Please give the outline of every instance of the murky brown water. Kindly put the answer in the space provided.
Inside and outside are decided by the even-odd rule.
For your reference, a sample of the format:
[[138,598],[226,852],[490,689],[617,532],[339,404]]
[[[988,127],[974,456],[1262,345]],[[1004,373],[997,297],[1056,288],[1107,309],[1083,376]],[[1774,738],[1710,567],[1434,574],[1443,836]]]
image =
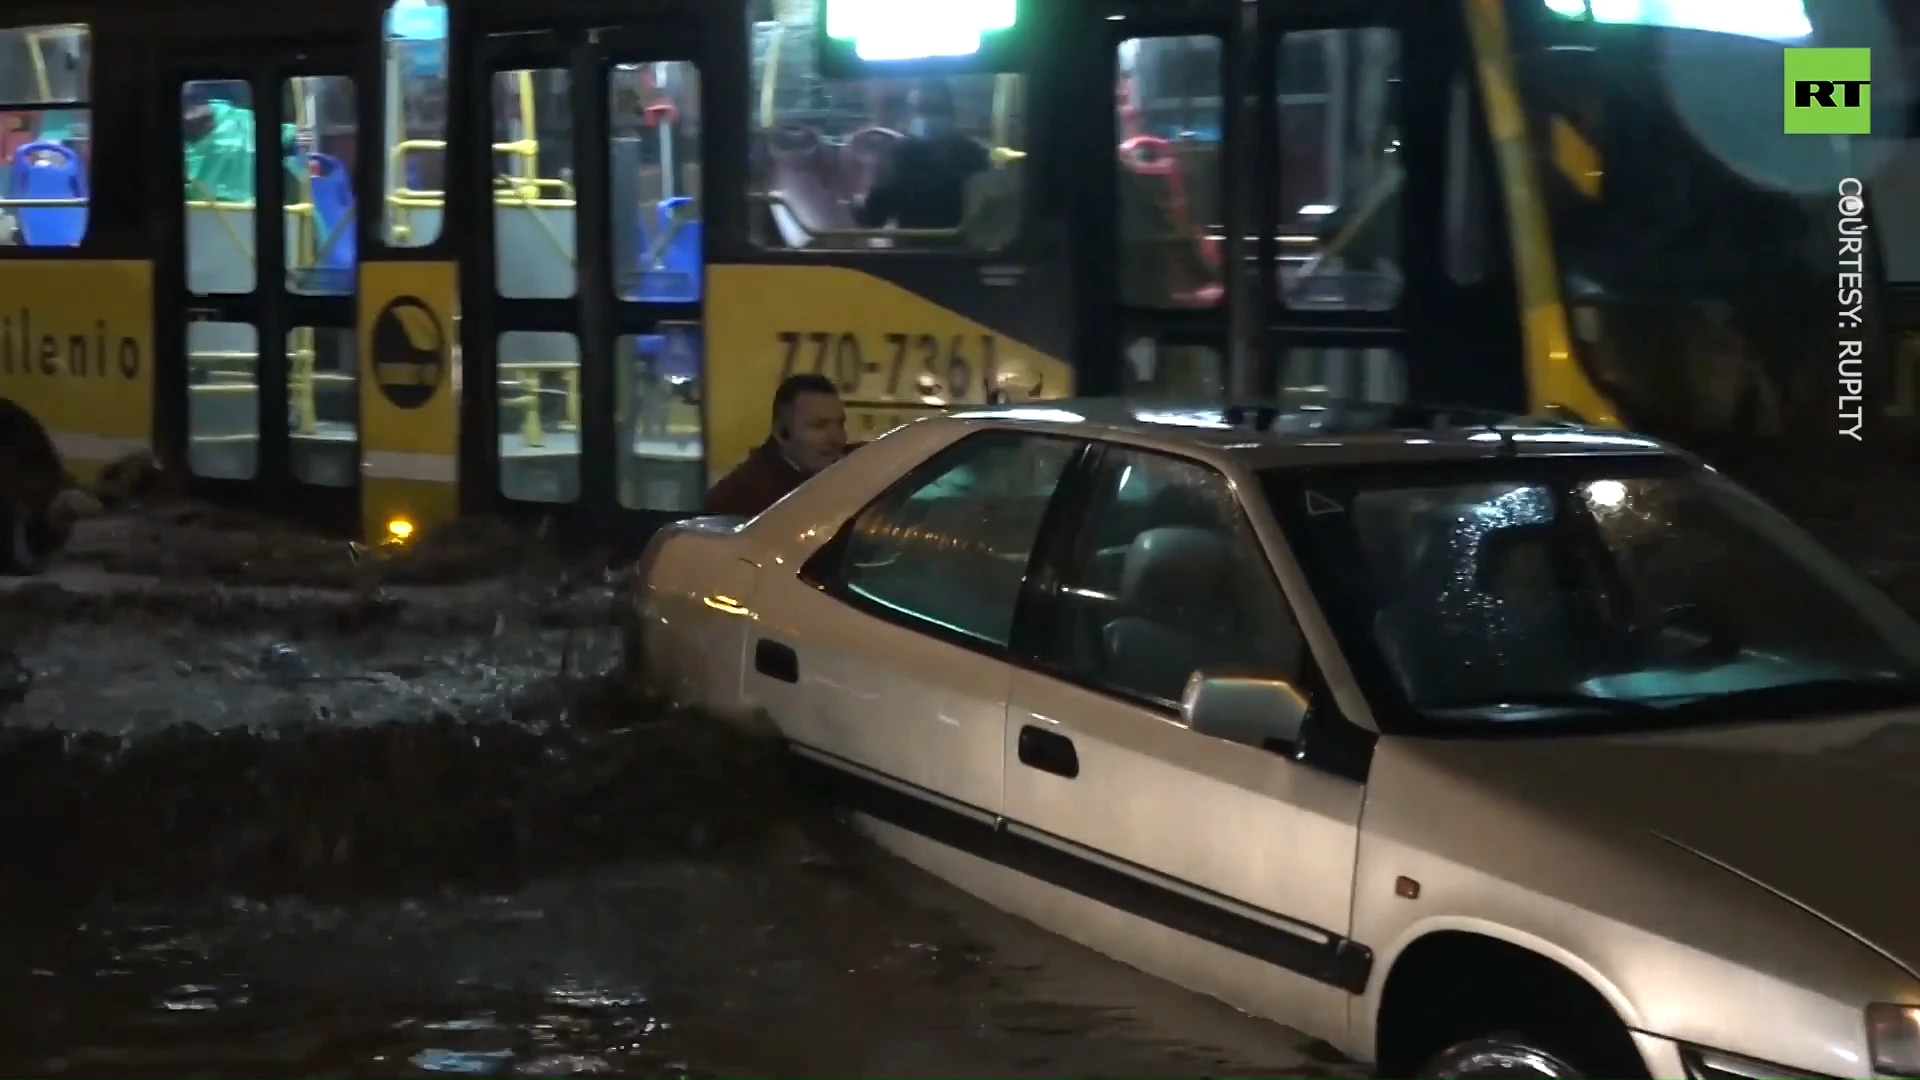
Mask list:
[[[617,657],[608,586],[596,576],[557,585],[550,572],[423,589],[365,572],[333,546],[295,551],[209,526],[123,521],[75,538],[88,559],[45,582],[0,593],[0,1007],[0,1072],[43,1075],[212,1076],[572,1075],[1127,1076],[1352,1075],[1294,1034],[1141,975],[989,909],[850,838],[786,785],[767,747],[690,718],[661,717],[620,696],[605,676]],[[323,566],[319,590],[286,588],[301,560]],[[197,546],[212,557],[218,589],[178,552]],[[171,560],[135,553],[172,535]],[[411,580],[444,580],[416,565]]]
[[0,1069],[44,1075],[365,1076],[404,1074],[790,1076],[1131,1076],[1352,1075],[1303,1051],[1297,1036],[1183,993],[966,901],[910,870],[874,859],[824,868],[771,858],[630,863],[535,882],[513,893],[319,907],[302,901],[204,901],[170,908],[103,910],[65,931],[8,948],[0,991],[17,1004],[0,1017]]

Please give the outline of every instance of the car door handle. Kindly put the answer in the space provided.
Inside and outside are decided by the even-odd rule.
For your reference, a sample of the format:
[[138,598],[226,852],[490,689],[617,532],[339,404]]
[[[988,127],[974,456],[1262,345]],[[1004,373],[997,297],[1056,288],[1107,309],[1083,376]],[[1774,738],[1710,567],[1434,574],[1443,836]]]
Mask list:
[[1028,767],[1070,779],[1076,778],[1080,771],[1076,747],[1071,739],[1059,733],[1028,725],[1020,730],[1017,741],[1017,752],[1020,762]]
[[762,638],[755,643],[754,661],[756,671],[772,679],[791,684],[799,683],[799,665],[797,653],[792,647],[770,639]]

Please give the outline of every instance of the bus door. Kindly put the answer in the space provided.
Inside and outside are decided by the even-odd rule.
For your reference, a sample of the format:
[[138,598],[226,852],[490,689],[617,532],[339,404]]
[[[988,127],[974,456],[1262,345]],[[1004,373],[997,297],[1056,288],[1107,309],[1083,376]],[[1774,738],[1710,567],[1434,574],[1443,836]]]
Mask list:
[[[1235,19],[1159,21],[1136,14],[1112,22],[1116,192],[1106,233],[1116,245],[1105,291],[1122,361],[1119,389],[1189,396],[1225,393],[1229,342],[1227,233],[1236,221],[1244,229],[1257,394],[1338,400],[1430,400],[1525,409],[1525,388],[1518,376],[1518,318],[1497,235],[1500,229],[1463,30],[1449,7],[1382,0],[1319,0],[1259,5],[1254,27]],[[1242,82],[1257,105],[1251,115],[1224,107]]]
[[1264,5],[1261,9],[1261,61],[1272,64],[1260,80],[1274,87],[1255,171],[1266,180],[1257,203],[1262,248],[1260,293],[1269,308],[1266,380],[1290,394],[1366,402],[1428,402],[1529,411],[1521,354],[1521,323],[1473,56],[1458,6],[1375,0]]
[[705,489],[702,389],[704,244],[699,63],[694,32],[679,23],[649,24],[492,38],[475,101],[487,111],[491,142],[470,169],[474,182],[485,184],[487,205],[467,307],[471,385],[466,422],[493,430],[491,465],[497,499],[509,509],[576,522],[596,531],[696,509]]
[[1268,329],[1262,382],[1292,397],[1355,401],[1414,401],[1527,412],[1530,404],[1521,355],[1521,320],[1475,65],[1459,5],[1391,0],[1316,0],[1306,3],[1262,3],[1258,81],[1271,88],[1254,159],[1260,282]]
[[1094,196],[1083,201],[1103,205],[1078,248],[1078,273],[1096,307],[1085,320],[1105,337],[1090,349],[1095,356],[1118,355],[1118,364],[1082,364],[1082,390],[1180,398],[1211,398],[1224,392],[1228,348],[1226,314],[1227,129],[1239,122],[1226,108],[1228,40],[1234,23],[1225,15],[1161,14],[1145,9],[1093,25],[1079,39],[1097,42],[1101,53],[1085,65],[1100,80],[1085,108],[1111,111],[1111,126],[1084,124],[1089,142],[1076,152],[1106,164],[1113,179],[1105,200]]
[[357,520],[359,453],[355,344],[356,201],[352,176],[358,148],[355,53],[302,45],[199,56],[176,63],[167,108],[176,151],[166,168],[183,181],[167,201],[175,225],[163,272],[158,330],[164,348],[177,351],[159,392],[175,417],[172,453],[203,493],[265,510],[292,513],[328,529],[352,530]]

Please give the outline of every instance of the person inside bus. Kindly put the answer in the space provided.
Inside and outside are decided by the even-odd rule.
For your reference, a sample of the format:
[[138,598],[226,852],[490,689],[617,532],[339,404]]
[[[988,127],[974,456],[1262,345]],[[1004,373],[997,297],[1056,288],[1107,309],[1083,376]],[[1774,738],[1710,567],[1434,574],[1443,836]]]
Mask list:
[[[255,111],[239,102],[246,101],[250,91],[244,82],[211,82],[189,85],[182,98],[182,125],[186,196],[189,201],[243,204],[254,202]],[[286,166],[289,191],[305,171],[295,124],[282,124],[281,153]]]
[[821,375],[808,373],[789,376],[777,387],[772,404],[772,432],[768,440],[750,452],[746,460],[711,488],[701,507],[704,514],[756,517],[812,476],[842,458],[848,450],[845,408],[834,382]]
[[959,129],[956,103],[951,85],[945,80],[929,79],[913,92],[908,103],[912,117],[906,139],[897,143],[879,178],[855,210],[855,222],[863,228],[950,229],[961,227],[965,214],[968,181],[992,167],[988,148]]

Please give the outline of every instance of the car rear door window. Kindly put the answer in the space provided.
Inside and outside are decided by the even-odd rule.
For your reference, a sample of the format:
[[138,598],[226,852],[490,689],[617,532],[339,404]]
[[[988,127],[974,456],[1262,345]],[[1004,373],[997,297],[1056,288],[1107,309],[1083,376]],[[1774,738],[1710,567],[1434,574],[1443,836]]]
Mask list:
[[1302,635],[1228,478],[1202,463],[1146,451],[1114,450],[1099,469],[1088,508],[1067,553],[1046,617],[1042,662],[1075,682],[1167,706],[1179,702],[1189,677],[1197,670],[1251,672],[1291,679],[1298,676]]
[[852,524],[835,573],[837,586],[846,595],[910,619],[989,644],[1004,646],[1009,640],[1018,599],[1046,509],[1068,465],[1083,446],[1076,440],[993,432],[969,437],[936,460],[932,471],[913,474],[862,512]]

